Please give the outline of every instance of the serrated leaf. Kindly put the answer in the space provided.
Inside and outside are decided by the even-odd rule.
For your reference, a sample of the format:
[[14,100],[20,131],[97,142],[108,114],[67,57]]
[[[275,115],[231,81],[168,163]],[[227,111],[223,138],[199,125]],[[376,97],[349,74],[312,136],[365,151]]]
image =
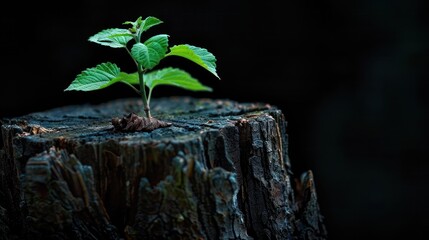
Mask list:
[[145,74],[144,77],[146,86],[151,90],[157,86],[162,85],[169,85],[174,86],[188,90],[195,91],[212,91],[211,88],[202,84],[196,79],[186,72],[180,69],[174,68],[163,68],[165,69],[158,70]]
[[133,73],[127,74],[128,75],[121,80],[122,81],[128,83],[132,85],[138,85],[139,83],[139,81],[138,72]]
[[150,16],[146,18],[146,19],[141,22],[140,27],[140,33],[141,33],[148,30],[150,28],[156,25],[163,23],[162,21],[157,18]]
[[148,64],[149,65],[151,59],[149,55],[149,50],[147,46],[145,44],[141,43],[135,43],[131,49],[131,54],[134,59],[140,64],[142,64],[145,68]]
[[135,43],[131,50],[131,54],[136,61],[140,64],[146,69],[151,69],[157,65],[165,56],[168,46],[168,35],[162,34],[152,37],[143,43]]
[[141,34],[146,31],[150,28],[163,22],[157,18],[150,16],[143,20],[142,19],[141,15],[137,20],[133,22],[131,21],[127,21],[122,24],[131,24],[132,26],[131,30],[133,33],[137,33],[137,36],[140,42]]
[[165,56],[179,56],[188,59],[201,66],[210,72],[218,78],[220,79],[216,71],[216,60],[215,56],[206,49],[194,46],[187,44],[183,44],[181,45],[176,45],[170,48],[170,52]]
[[[133,22],[131,21],[127,21],[123,23],[124,25],[127,24],[131,24],[132,26],[133,27],[129,29],[134,33],[138,32],[137,31],[137,26],[142,22],[141,18],[142,19],[141,15],[137,20]],[[140,34],[139,37],[140,39]]]
[[95,67],[86,69],[80,73],[70,85],[64,90],[67,91],[75,90],[78,91],[91,91],[101,89],[106,87],[118,81],[112,81],[118,76],[120,72],[120,68],[115,64],[108,62],[100,64]]
[[127,43],[133,38],[133,35],[126,29],[112,28],[110,29],[106,29],[90,37],[88,40],[92,42],[97,43],[104,46],[108,46],[114,48],[122,48],[126,47]]
[[137,73],[135,73],[129,74],[124,72],[120,72],[117,76],[105,84],[100,87],[103,88],[104,88],[109,86],[115,83],[120,82],[128,83],[133,84],[137,84],[139,83],[139,79]]

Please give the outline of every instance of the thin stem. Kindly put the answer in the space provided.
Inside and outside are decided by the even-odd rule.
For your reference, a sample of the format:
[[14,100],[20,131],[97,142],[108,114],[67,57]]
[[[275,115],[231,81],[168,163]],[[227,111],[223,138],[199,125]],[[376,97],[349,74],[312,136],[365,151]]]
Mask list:
[[144,108],[145,113],[148,118],[151,118],[150,109],[149,104],[147,100],[145,84],[144,83],[144,79],[143,77],[144,71],[141,64],[138,64],[138,71],[140,90],[141,94]]
[[153,88],[151,88],[150,90],[149,88],[148,99],[148,105],[150,105],[150,102]]
[[123,83],[129,86],[140,96],[142,95],[140,91],[135,87],[131,84],[125,81],[120,81]]
[[133,60],[137,67],[138,67],[138,63],[137,62],[132,55],[130,51],[126,46],[125,48],[126,50]]

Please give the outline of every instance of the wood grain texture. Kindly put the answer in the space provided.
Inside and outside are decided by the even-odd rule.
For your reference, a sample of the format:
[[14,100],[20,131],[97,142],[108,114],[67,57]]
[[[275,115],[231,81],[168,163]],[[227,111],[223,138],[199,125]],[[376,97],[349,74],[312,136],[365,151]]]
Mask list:
[[6,239],[20,238],[25,239],[140,239],[327,239],[327,234],[320,211],[312,171],[297,175],[293,173],[288,155],[288,139],[285,117],[280,109],[263,103],[243,103],[222,99],[196,99],[185,97],[153,99],[152,110],[155,117],[173,125],[148,132],[115,132],[111,122],[112,118],[125,116],[130,113],[139,113],[142,104],[136,99],[121,99],[98,105],[69,106],[31,114],[13,119],[3,119],[1,128],[0,195],[0,235]]

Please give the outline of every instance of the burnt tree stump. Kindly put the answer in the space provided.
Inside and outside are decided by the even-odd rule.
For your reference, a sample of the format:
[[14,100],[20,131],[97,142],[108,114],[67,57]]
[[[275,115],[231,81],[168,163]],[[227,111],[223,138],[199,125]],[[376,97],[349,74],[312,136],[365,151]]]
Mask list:
[[319,207],[312,172],[308,171],[297,176],[293,173],[288,155],[288,138],[285,119],[281,109],[262,103],[240,103],[228,100],[197,99],[185,97],[153,99],[152,110],[157,118],[173,124],[168,127],[156,129],[150,132],[115,132],[110,119],[134,112],[139,112],[142,104],[136,99],[121,99],[98,105],[67,106],[1,121],[0,156],[0,239],[7,239],[327,239],[327,234]]

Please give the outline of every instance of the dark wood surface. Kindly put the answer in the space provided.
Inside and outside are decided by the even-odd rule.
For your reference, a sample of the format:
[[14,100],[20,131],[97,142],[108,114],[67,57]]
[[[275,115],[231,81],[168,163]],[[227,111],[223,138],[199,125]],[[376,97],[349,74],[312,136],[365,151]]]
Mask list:
[[132,112],[139,114],[141,107],[138,99],[121,99],[98,105],[68,106],[9,119],[3,119],[1,124],[0,155],[0,237],[7,239],[327,239],[327,233],[319,207],[312,171],[295,174],[288,156],[288,138],[285,117],[280,109],[263,103],[240,103],[223,99],[196,99],[183,97],[153,99],[152,112],[155,117],[172,125],[147,132],[117,132],[112,125],[112,118],[122,117]]

